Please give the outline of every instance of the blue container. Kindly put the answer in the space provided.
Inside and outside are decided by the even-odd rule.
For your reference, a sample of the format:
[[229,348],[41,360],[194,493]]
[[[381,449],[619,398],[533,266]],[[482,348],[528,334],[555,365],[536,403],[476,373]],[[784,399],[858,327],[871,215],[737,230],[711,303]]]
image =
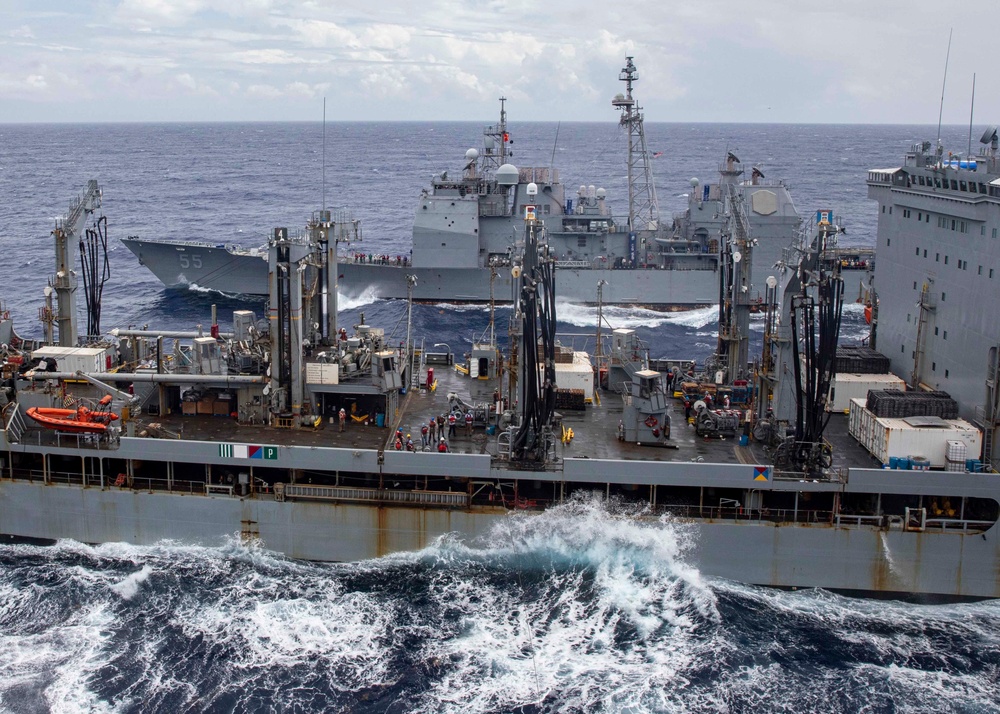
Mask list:
[[486,428],[486,434],[491,436],[495,435],[497,426],[493,425],[488,425]]
[[890,456],[888,466],[891,469],[899,469],[899,457]]
[[898,457],[898,468],[904,470],[910,470],[911,466],[910,459],[907,457]]
[[381,428],[384,427],[385,421],[385,413],[377,413],[375,416],[376,426]]
[[744,434],[739,436],[739,445],[742,446],[747,446],[748,442],[748,436]]

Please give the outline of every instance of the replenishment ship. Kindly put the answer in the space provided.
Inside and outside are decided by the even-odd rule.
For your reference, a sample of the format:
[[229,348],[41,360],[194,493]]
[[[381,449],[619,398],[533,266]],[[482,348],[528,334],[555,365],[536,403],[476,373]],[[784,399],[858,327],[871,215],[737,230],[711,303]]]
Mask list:
[[[592,354],[577,350],[557,333],[558,258],[547,236],[543,183],[525,185],[515,252],[503,267],[516,287],[508,353],[502,355],[490,330],[454,368],[449,354],[431,354],[409,330],[402,341],[371,324],[339,325],[334,248],[321,238],[335,231],[334,216],[320,211],[301,237],[277,228],[267,249],[270,307],[265,317],[238,310],[224,327],[213,315],[209,331],[122,330],[106,338],[80,338],[76,324],[76,244],[100,224],[100,189],[94,181],[55,229],[56,271],[41,312],[45,340],[23,340],[7,314],[0,319],[0,340],[5,346],[0,495],[0,533],[17,538],[220,544],[236,536],[296,558],[346,562],[421,548],[447,533],[474,542],[506,519],[540,517],[548,509],[592,498],[647,528],[675,530],[687,561],[704,575],[764,585],[955,598],[998,597],[1000,478],[995,472],[998,323],[984,314],[982,297],[995,292],[1000,174],[995,130],[978,157],[955,160],[926,144],[915,147],[898,168],[869,171],[869,193],[879,204],[878,258],[869,293],[872,333],[868,344],[837,347],[843,291],[837,220],[824,210],[765,279],[762,304],[747,289],[757,248],[742,193],[725,188],[719,254],[719,336],[716,354],[705,364],[653,359],[631,329],[596,330]],[[113,412],[98,433],[62,429],[30,419],[29,410],[82,408]],[[749,355],[749,313],[764,310],[763,352]],[[90,300],[87,334],[100,335]]]

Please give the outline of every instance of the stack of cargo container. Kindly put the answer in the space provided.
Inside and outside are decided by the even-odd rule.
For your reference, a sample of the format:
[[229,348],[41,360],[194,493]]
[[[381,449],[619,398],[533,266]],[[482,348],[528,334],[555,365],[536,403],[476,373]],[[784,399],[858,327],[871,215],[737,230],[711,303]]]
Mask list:
[[[849,433],[855,438],[884,466],[908,469],[947,468],[953,460],[965,467],[965,461],[957,462],[960,448],[950,442],[959,442],[964,445],[965,453],[981,454],[982,440],[981,431],[965,420],[934,415],[879,416],[866,407],[866,399],[852,399],[849,420]],[[922,393],[905,393],[914,395],[912,402],[916,411],[937,400],[939,408],[950,399],[919,399]],[[898,413],[905,411],[894,404]]]
[[905,381],[889,372],[889,361],[887,357],[867,346],[838,346],[836,357],[836,373],[831,385],[826,408],[828,412],[849,413],[851,400],[858,398],[865,399],[870,391],[905,390]]

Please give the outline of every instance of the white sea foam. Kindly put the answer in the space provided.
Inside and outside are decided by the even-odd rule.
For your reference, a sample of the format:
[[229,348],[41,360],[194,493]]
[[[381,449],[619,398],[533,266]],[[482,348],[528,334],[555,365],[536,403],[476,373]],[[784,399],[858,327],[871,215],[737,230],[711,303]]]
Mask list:
[[454,638],[429,640],[422,653],[425,660],[447,662],[447,672],[422,699],[417,711],[456,711],[501,710],[544,699],[548,692],[559,691],[560,707],[572,710],[622,710],[630,706],[645,708],[660,689],[680,675],[700,647],[698,631],[719,621],[714,596],[698,572],[684,563],[683,554],[688,544],[685,529],[666,521],[641,518],[639,514],[606,507],[598,498],[575,500],[540,515],[507,518],[471,547],[445,538],[421,556],[453,566],[479,558],[504,565],[518,574],[518,582],[502,588],[490,587],[474,578],[448,579],[430,596],[462,613],[462,626]]
[[189,292],[205,294],[215,294],[230,299],[237,299],[241,296],[237,293],[229,293],[213,288],[205,287],[201,286],[196,283],[187,283],[187,288]]
[[121,581],[110,586],[110,589],[117,593],[121,597],[127,600],[132,598],[137,594],[142,583],[146,581],[152,572],[152,569],[148,564],[139,570],[129,575]]
[[387,692],[403,710],[424,712],[507,711],[536,704],[545,711],[777,711],[939,710],[941,701],[969,711],[990,711],[998,689],[987,668],[1000,649],[999,604],[924,606],[844,598],[821,591],[784,592],[704,578],[685,562],[693,534],[682,525],[594,497],[580,497],[544,513],[511,515],[473,542],[447,535],[422,551],[346,565],[326,566],[289,560],[233,539],[222,547],[111,544],[94,547],[63,541],[51,548],[0,545],[0,555],[34,560],[30,571],[0,585],[0,696],[7,707],[34,692],[44,707],[56,711],[111,711],[93,680],[109,666],[129,671],[112,700],[115,707],[265,707],[258,694],[302,682],[281,695],[286,706],[350,708],[349,702]]
[[[718,322],[718,307],[707,307],[675,312],[665,312],[635,307],[603,306],[603,317],[613,328],[656,328],[668,324],[691,328],[701,328]],[[556,310],[559,321],[580,327],[592,328],[596,325],[598,309],[596,306],[585,306],[557,300]]]
[[374,286],[368,286],[360,295],[354,296],[344,294],[338,292],[338,311],[350,310],[371,304],[379,300],[378,289]]

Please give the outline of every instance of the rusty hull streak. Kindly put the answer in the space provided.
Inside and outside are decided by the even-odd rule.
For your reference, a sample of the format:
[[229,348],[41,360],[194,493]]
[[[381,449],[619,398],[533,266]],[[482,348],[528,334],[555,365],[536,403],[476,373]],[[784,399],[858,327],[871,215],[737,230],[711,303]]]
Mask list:
[[388,516],[386,507],[380,504],[376,509],[376,557],[381,558],[389,554],[388,547]]
[[502,516],[515,511],[497,506],[472,506],[461,511],[428,507],[421,508],[382,505],[374,508],[377,512],[375,525],[376,535],[375,557],[380,558],[395,553],[398,549],[393,547],[392,530],[399,530],[400,523],[392,517],[405,513],[412,518],[408,525],[414,529],[408,532],[408,548],[419,550],[426,548],[432,539],[428,524],[428,518],[431,513],[444,514],[445,524],[440,534],[434,534],[433,537],[454,531],[452,522],[454,514],[459,512],[472,515]]

